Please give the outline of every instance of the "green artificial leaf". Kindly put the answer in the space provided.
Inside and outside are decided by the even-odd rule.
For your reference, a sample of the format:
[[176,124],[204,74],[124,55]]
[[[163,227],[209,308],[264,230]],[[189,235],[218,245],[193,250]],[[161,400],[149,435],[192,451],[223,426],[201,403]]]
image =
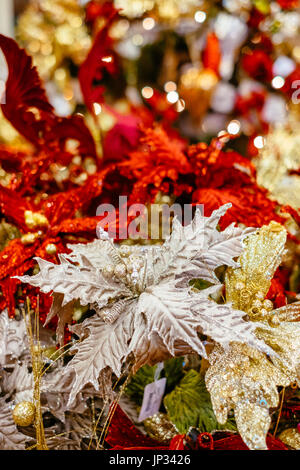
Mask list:
[[190,281],[190,286],[198,290],[203,290],[208,288],[212,286],[213,284],[208,281],[201,279],[194,279]]
[[165,361],[164,364],[164,370],[162,373],[167,379],[167,384],[166,389],[168,393],[173,390],[175,386],[179,383],[182,378],[184,374],[183,368],[184,362],[184,358],[182,357],[177,357],[175,358],[171,358]]
[[187,433],[190,427],[198,428],[202,432],[209,432],[220,429],[237,429],[232,421],[228,421],[224,426],[220,426],[217,421],[213,411],[209,393],[206,388],[204,380],[199,373],[192,369],[186,373],[179,384],[172,392],[165,396],[164,401],[164,405],[168,413],[169,418],[176,427],[179,433]]
[[[138,371],[132,378],[125,390],[125,392],[137,405],[141,405],[143,400],[144,390],[147,384],[154,382],[155,373],[157,366],[152,366],[146,365],[141,368]],[[161,374],[161,377],[167,377],[167,382],[166,389],[167,393],[173,390],[174,388],[179,382],[183,376],[183,367],[184,361],[183,357],[175,357],[177,358],[172,358],[164,362],[164,368]]]
[[125,392],[136,404],[141,406],[143,400],[144,390],[146,386],[154,381],[155,370],[157,366],[152,367],[148,365],[145,365],[137,371],[137,372],[132,378],[126,388]]

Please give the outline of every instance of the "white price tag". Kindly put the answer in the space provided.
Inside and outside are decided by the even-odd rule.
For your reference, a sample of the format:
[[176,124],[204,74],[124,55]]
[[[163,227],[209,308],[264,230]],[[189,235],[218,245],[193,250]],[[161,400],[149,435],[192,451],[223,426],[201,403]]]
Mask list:
[[165,377],[161,379],[149,384],[145,387],[143,401],[138,421],[141,422],[150,417],[158,413],[165,390],[167,381]]

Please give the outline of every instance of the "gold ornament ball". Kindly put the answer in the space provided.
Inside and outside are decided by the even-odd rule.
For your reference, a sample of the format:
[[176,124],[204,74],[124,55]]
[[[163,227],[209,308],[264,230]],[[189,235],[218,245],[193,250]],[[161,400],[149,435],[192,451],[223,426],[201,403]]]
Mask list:
[[16,425],[23,427],[26,427],[32,425],[34,421],[35,415],[35,406],[32,402],[24,401],[16,405],[13,411],[13,419]]
[[57,249],[56,245],[51,243],[46,246],[46,250],[47,254],[51,255],[56,254],[57,250]]
[[267,299],[265,300],[264,300],[263,304],[264,308],[268,310],[272,310],[273,309],[273,305],[272,301],[271,301]]
[[253,307],[259,309],[262,307],[262,304],[260,300],[258,299],[257,299],[253,301],[252,306]]

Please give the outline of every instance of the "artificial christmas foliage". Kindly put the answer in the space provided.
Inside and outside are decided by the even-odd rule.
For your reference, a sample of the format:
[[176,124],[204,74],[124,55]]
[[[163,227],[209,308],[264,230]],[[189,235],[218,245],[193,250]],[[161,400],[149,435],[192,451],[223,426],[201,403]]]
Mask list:
[[[58,62],[42,77],[56,79],[68,70],[68,58],[71,54],[73,80],[78,76],[87,113],[72,95],[72,108],[80,112],[62,117],[51,103],[30,56],[12,40],[0,35],[0,45],[7,62],[6,102],[1,105],[3,115],[19,133],[23,143],[1,145],[0,202],[2,218],[0,264],[1,307],[0,324],[0,449],[158,449],[163,450],[278,449],[298,448],[299,384],[299,205],[297,201],[297,128],[290,124],[262,139],[269,126],[266,108],[270,96],[280,92],[282,100],[291,97],[292,82],[297,76],[295,47],[286,39],[285,58],[293,57],[284,71],[282,91],[276,91],[279,51],[271,24],[282,18],[278,32],[285,38],[285,23],[290,24],[296,2],[247,2],[237,7],[242,14],[240,20],[227,2],[216,2],[212,10],[206,1],[201,16],[195,1],[184,12],[176,1],[167,15],[158,3],[136,16],[136,10],[117,11],[118,2],[88,1],[85,10],[72,2],[56,2],[69,21],[67,25],[40,0],[30,12],[38,14],[41,29],[45,12],[51,24],[62,23],[53,40],[58,45],[49,52]],[[138,202],[161,212],[163,204],[203,205],[203,212],[196,208],[192,223],[183,225],[174,217],[170,237],[149,238],[153,221],[148,219],[147,238],[109,239],[109,234],[127,229],[134,217],[123,220],[117,208],[115,222],[101,224],[103,216],[94,216],[100,203],[117,204],[119,196],[127,196],[126,208]],[[190,128],[204,123],[220,83],[231,79],[234,86],[246,74],[257,83],[245,96],[239,86],[233,110],[221,112],[243,121],[242,132],[253,138],[247,150],[257,158],[251,161],[232,148],[242,148],[230,126],[207,144]],[[156,78],[140,65],[145,52],[151,56],[156,39],[149,40],[133,68],[120,29],[127,23],[129,38],[132,28],[148,24],[151,19],[162,26],[163,41],[156,44],[160,59],[155,65]],[[158,411],[140,423],[139,417],[146,386],[156,382],[160,374],[167,382]],[[63,26],[72,35],[72,27],[89,39],[82,44],[61,44]],[[225,24],[237,26],[238,44],[219,36]],[[197,22],[206,21],[207,30],[179,32],[184,22]],[[276,179],[265,170],[274,164],[274,148],[276,148]],[[133,88],[142,89],[143,101],[134,99]],[[260,156],[252,142],[266,142]],[[237,65],[225,80],[226,65]],[[191,37],[200,41],[196,57]],[[126,91],[126,106],[121,108],[119,98]],[[21,20],[24,36],[31,21]],[[192,67],[179,68],[194,56]],[[178,93],[176,104],[167,99]],[[290,182],[288,193],[283,187],[288,178]],[[108,116],[112,118],[107,128],[103,123]]]

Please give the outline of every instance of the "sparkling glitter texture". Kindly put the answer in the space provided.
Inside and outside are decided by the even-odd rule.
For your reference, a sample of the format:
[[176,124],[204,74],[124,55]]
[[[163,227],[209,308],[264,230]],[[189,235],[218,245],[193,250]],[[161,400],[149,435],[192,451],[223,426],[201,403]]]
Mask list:
[[293,449],[298,450],[300,450],[300,433],[297,429],[291,428],[284,430],[279,436],[280,440]]
[[[300,308],[298,303],[272,311],[271,303],[265,303],[264,299],[268,291],[271,280],[281,260],[286,240],[286,230],[279,224],[271,222],[269,226],[265,226],[256,234],[250,236],[245,243],[245,250],[239,259],[240,267],[235,269],[229,268],[226,277],[226,291],[227,301],[231,301],[234,307],[245,311],[248,315],[250,321],[257,321],[256,335],[274,349],[274,355],[270,357],[246,345],[239,343],[233,343],[226,349],[218,345],[214,348],[209,357],[210,366],[205,377],[207,387],[210,393],[214,410],[218,421],[223,424],[226,422],[229,410],[234,409],[235,417],[238,429],[244,441],[250,449],[267,449],[266,438],[271,421],[268,408],[277,407],[279,402],[278,386],[288,386],[293,382],[298,380],[300,343],[300,333],[299,324],[286,321],[298,319]],[[278,321],[275,327],[271,320],[275,314]]]
[[30,426],[34,422],[35,414],[35,407],[33,403],[26,401],[24,401],[16,405],[13,411],[13,418],[16,425],[24,427]]
[[270,305],[264,304],[264,299],[270,287],[272,278],[277,268],[280,263],[287,237],[287,232],[283,226],[276,222],[272,222],[267,226],[262,227],[257,234],[249,237],[245,242],[246,248],[239,259],[240,268],[236,269],[228,269],[225,280],[227,301],[232,302],[235,308],[245,311],[253,319],[261,318],[265,312],[261,314],[261,310],[270,310]]
[[178,432],[165,413],[158,413],[144,421],[144,426],[148,434],[151,438],[155,439],[159,442],[167,444],[178,434]]
[[265,187],[276,200],[281,204],[287,204],[299,210],[300,205],[300,177],[298,171],[300,164],[300,142],[299,125],[296,121],[290,123],[288,127],[277,128],[270,133],[266,139],[265,145],[256,161],[257,173],[257,181],[259,185]]

